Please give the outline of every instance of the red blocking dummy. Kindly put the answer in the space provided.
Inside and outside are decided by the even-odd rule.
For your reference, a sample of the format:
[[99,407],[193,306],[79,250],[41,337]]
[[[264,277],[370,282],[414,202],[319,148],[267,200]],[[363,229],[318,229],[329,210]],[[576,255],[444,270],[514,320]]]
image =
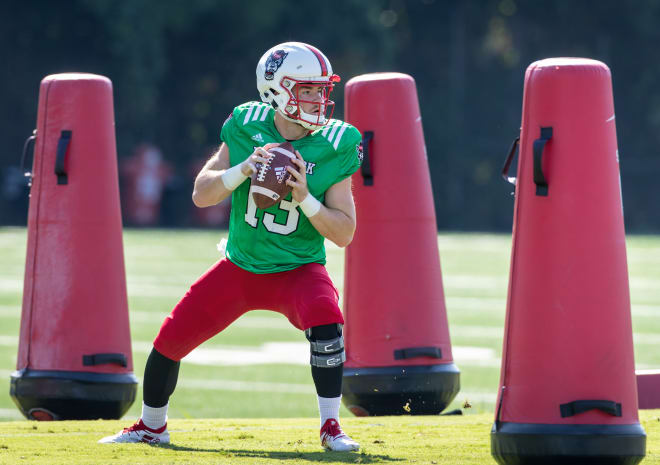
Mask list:
[[625,239],[610,69],[600,61],[572,58],[556,58],[535,62],[528,67],[525,77],[519,157],[514,214],[512,256],[501,377],[495,421],[491,435],[491,452],[499,464],[577,463],[582,464],[637,464],[645,455],[645,435],[638,418]]
[[48,76],[41,82],[28,219],[28,240],[17,370],[11,376],[11,396],[21,411],[29,418],[43,420],[64,419],[120,418],[135,400],[137,380],[133,373],[122,240],[122,227],[119,200],[112,89],[111,81],[103,76],[70,73]]
[[660,370],[637,370],[636,373],[638,400],[638,405],[640,409],[656,409],[660,408]]
[[415,82],[410,76],[397,73],[379,73],[360,76],[350,80],[345,87],[346,121],[356,126],[363,134],[363,166],[352,179],[357,212],[358,224],[353,241],[346,249],[344,310],[346,317],[345,335],[347,358],[344,368],[343,401],[355,415],[438,414],[449,404],[459,390],[459,370],[453,362],[445,306],[437,241],[437,228],[429,173]]

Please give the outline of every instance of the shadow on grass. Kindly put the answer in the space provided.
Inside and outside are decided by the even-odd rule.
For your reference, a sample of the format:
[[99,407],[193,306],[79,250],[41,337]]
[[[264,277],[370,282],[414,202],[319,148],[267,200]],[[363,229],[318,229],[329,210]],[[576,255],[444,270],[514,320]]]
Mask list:
[[171,443],[167,444],[158,445],[158,447],[177,451],[196,452],[206,452],[215,453],[226,456],[243,457],[248,457],[279,460],[307,460],[311,462],[320,462],[329,461],[334,462],[355,463],[359,459],[359,463],[365,464],[391,462],[403,462],[402,458],[395,458],[385,455],[368,454],[356,452],[330,452],[326,451],[310,452],[292,451],[290,452],[259,450],[224,449],[220,448],[214,449],[179,446]]

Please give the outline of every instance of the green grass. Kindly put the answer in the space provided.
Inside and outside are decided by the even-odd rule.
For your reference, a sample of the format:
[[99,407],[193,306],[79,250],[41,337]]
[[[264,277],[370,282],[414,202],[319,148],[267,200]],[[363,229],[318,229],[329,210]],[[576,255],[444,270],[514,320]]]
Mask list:
[[[325,458],[318,450],[316,435],[317,406],[309,367],[304,363],[226,365],[192,359],[184,359],[177,389],[171,400],[170,418],[183,420],[204,418],[233,419],[199,423],[172,422],[177,433],[177,448],[157,450],[165,464],[193,452],[184,448],[204,448],[210,450],[195,456],[211,462],[222,454],[233,454],[231,463],[255,463],[268,457],[284,459],[310,461]],[[460,408],[467,399],[473,405],[465,417],[407,418],[387,420],[387,425],[401,425],[405,434],[412,434],[416,422],[438,424],[437,445],[431,448],[440,460],[456,460],[437,463],[473,463],[460,454],[461,442],[452,436],[453,421],[467,426],[462,441],[474,449],[475,458],[489,456],[488,435],[499,377],[510,255],[511,238],[509,234],[439,234],[438,243],[441,257],[446,304],[455,361],[461,371],[461,392],[448,409]],[[225,233],[211,231],[125,230],[124,241],[135,374],[141,382],[150,345],[164,318],[193,281],[219,257],[215,245]],[[1,423],[22,418],[9,396],[9,374],[15,369],[25,262],[26,232],[25,228],[0,228],[0,393],[0,453],[3,464],[7,434],[34,427],[48,438],[48,428],[63,433],[76,431],[75,437],[98,438],[99,432],[108,433],[140,416],[141,392],[122,423],[59,423],[48,426],[24,423]],[[627,239],[636,363],[638,368],[660,368],[660,236],[632,236]],[[245,315],[226,331],[203,344],[201,348],[216,354],[228,350],[257,350],[265,343],[298,343],[297,356],[305,357],[308,349],[304,335],[291,326],[283,316],[272,312],[257,311]],[[233,420],[237,418],[293,418],[283,424],[299,432],[302,444],[284,445],[266,438],[279,421]],[[234,424],[260,432],[244,446],[220,444],[217,431]],[[343,250],[328,244],[328,269],[341,293],[343,287]],[[376,443],[367,446],[367,455],[359,455],[365,464],[391,460],[383,457],[404,457],[385,444]],[[368,425],[384,423],[379,419],[366,420],[356,419],[342,406],[341,416],[367,438],[371,438]],[[11,441],[18,450],[40,450],[38,437],[31,434]],[[54,449],[65,457],[69,449],[77,451],[75,443],[65,441]],[[151,463],[153,450],[140,448],[147,451],[137,463]],[[199,427],[205,445],[196,444],[192,430]],[[483,357],[476,358],[464,348],[481,349]],[[649,419],[652,428],[646,430],[651,440],[658,430]],[[412,441],[405,453],[417,454]],[[449,433],[456,443],[444,442]],[[97,463],[114,463],[110,453],[107,461]]]
[[[459,408],[468,399],[475,413],[492,412],[498,384],[510,256],[511,238],[509,234],[439,234],[438,241],[441,258],[447,311],[455,360],[461,371],[462,390],[449,409]],[[202,364],[195,360],[183,360],[179,385],[172,399],[170,414],[171,418],[214,418],[315,417],[317,408],[308,365],[302,364],[267,364],[238,366],[215,364]],[[124,243],[135,373],[140,380],[151,343],[162,321],[193,281],[219,257],[215,246],[224,232],[191,230],[125,230]],[[637,368],[660,368],[660,257],[660,236],[630,236],[627,241]],[[9,392],[9,374],[15,367],[20,317],[27,230],[23,228],[0,228],[0,375],[0,392]],[[259,311],[248,313],[224,332],[203,344],[202,349],[220,350],[237,349],[255,350],[266,342],[297,343],[302,358],[307,351],[305,338],[280,315],[272,312]],[[328,243],[328,269],[341,293],[343,287],[343,250]],[[0,395],[0,420],[19,419],[19,414],[8,395]],[[477,348],[485,350],[485,357],[476,358],[461,348]],[[126,416],[133,418],[139,416],[140,396]],[[277,383],[278,391],[265,395],[269,383]],[[351,415],[342,408],[343,416]]]
[[[445,288],[448,312],[454,346],[488,348],[492,355],[489,360],[461,360],[458,351],[455,357],[461,371],[463,390],[449,408],[459,408],[468,399],[476,412],[491,412],[499,379],[499,356],[505,308],[509,239],[506,235],[440,235],[439,240],[445,277]],[[316,400],[307,364],[273,364],[238,366],[204,365],[183,360],[178,388],[171,400],[170,417],[177,418],[315,417],[317,413]],[[215,245],[224,233],[209,231],[125,230],[124,243],[135,371],[140,380],[151,343],[162,321],[193,281],[219,257]],[[15,367],[25,257],[26,231],[21,228],[0,228],[0,254],[6,264],[0,271],[0,376],[0,388],[8,392],[8,375]],[[308,351],[305,338],[279,314],[261,311],[248,313],[227,330],[204,344],[202,349],[256,348],[265,342],[298,343],[303,358]],[[328,268],[339,291],[343,290],[343,250],[328,243]],[[19,419],[18,413],[8,396],[0,396],[0,419]],[[282,390],[266,396],[263,389],[269,383],[280,383]],[[126,416],[133,418],[139,416],[140,397]],[[350,415],[342,406],[342,416]],[[487,263],[485,270],[480,263]]]
[[[219,464],[246,465],[271,463],[304,464],[321,462],[328,464],[411,464],[478,465],[494,463],[490,455],[489,431],[492,425],[492,415],[484,414],[466,416],[349,418],[344,420],[344,428],[361,443],[362,449],[359,453],[331,453],[322,451],[319,445],[317,433],[318,422],[314,419],[227,419],[171,420],[170,426],[172,444],[152,447],[145,444],[100,445],[95,442],[102,436],[116,432],[124,424],[119,421],[74,421],[43,423],[21,421],[0,423],[0,465],[28,463],[58,465],[99,464]],[[660,410],[642,412],[641,420],[648,436],[645,464],[660,464]]]

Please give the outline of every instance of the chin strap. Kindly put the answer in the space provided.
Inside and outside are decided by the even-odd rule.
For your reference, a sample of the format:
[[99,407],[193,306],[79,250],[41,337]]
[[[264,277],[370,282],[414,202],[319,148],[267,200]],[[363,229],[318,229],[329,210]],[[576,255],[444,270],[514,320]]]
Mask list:
[[[276,110],[279,115],[287,121],[297,124],[305,129],[309,132],[312,132],[323,127],[327,124],[327,120],[323,125],[314,125],[301,119],[297,118],[293,118],[287,115],[282,111]],[[303,122],[314,126],[310,128],[304,125]]]

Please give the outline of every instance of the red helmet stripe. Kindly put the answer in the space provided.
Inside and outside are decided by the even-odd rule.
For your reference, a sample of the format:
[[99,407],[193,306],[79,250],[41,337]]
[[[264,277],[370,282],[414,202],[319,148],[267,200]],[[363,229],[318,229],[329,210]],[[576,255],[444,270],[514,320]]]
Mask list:
[[328,74],[328,67],[324,58],[320,51],[314,47],[306,44],[307,48],[314,53],[318,60],[320,64],[322,73],[320,74],[323,76],[327,76]]

